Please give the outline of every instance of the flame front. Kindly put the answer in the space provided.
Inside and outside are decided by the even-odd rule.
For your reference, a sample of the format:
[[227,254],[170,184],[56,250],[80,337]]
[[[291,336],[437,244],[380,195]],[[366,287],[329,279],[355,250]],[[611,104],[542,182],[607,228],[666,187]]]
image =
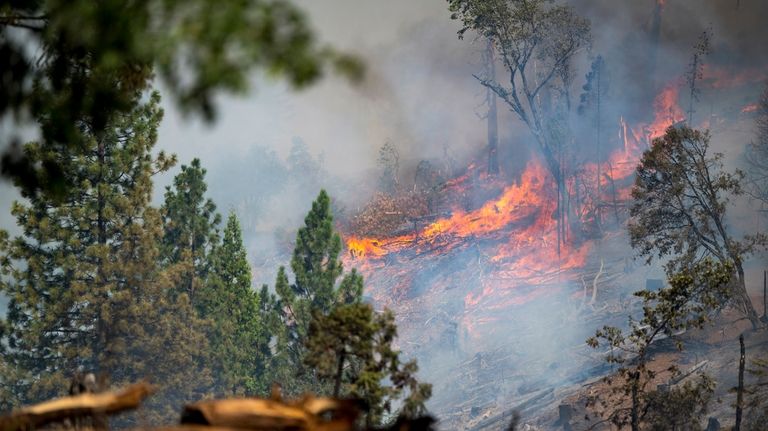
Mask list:
[[[594,246],[592,241],[579,240],[569,232],[568,217],[588,217],[585,213],[567,211],[561,235],[565,235],[558,251],[557,194],[556,184],[544,163],[535,158],[527,164],[519,179],[512,184],[500,187],[497,196],[472,211],[454,207],[449,216],[438,218],[404,235],[382,238],[346,236],[346,245],[349,253],[346,264],[359,268],[367,277],[376,274],[384,286],[374,286],[372,293],[376,301],[385,304],[404,294],[420,272],[439,271],[434,266],[441,256],[463,253],[463,259],[478,259],[484,269],[464,296],[464,327],[470,332],[479,325],[494,321],[486,314],[479,316],[472,310],[503,310],[511,305],[521,304],[562,286],[564,281],[573,280],[585,265]],[[661,136],[669,126],[684,119],[685,115],[678,105],[678,89],[676,85],[668,85],[655,98],[653,122],[631,126],[619,118],[618,148],[601,162],[599,179],[597,163],[587,163],[582,169],[583,178],[589,178],[592,191],[600,190],[600,197],[591,197],[593,207],[599,208],[599,203],[614,200],[627,201],[637,164],[653,138]],[[471,176],[465,174],[448,182],[449,188],[463,188]],[[573,177],[566,180],[569,195],[574,194],[580,183]],[[491,178],[481,178],[487,182],[499,181]]]

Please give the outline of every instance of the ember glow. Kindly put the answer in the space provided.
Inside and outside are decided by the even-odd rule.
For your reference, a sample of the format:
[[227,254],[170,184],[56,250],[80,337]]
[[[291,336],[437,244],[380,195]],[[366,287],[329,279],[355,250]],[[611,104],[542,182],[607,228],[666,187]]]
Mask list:
[[759,107],[758,104],[754,103],[752,104],[751,104],[744,106],[741,110],[742,113],[750,113],[755,112],[757,111]]
[[717,89],[730,89],[757,84],[765,81],[768,76],[765,69],[761,68],[746,68],[737,70],[721,67],[717,67],[707,64],[703,64],[703,82],[708,88]]

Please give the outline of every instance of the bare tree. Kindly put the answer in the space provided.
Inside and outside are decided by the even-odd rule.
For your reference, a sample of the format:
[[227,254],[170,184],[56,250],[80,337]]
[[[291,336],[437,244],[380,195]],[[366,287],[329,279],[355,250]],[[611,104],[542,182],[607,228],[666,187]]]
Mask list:
[[397,190],[399,183],[399,165],[400,159],[399,152],[395,146],[389,141],[388,141],[379,148],[377,163],[381,171],[380,182],[380,186],[382,190],[388,193],[392,193]]
[[[486,86],[486,102],[488,109],[486,116],[487,126],[488,168],[488,174],[494,175],[499,173],[498,150],[498,127],[497,98],[496,93]],[[486,48],[483,54],[485,79],[495,81],[496,77],[496,63],[493,40],[488,39]]]
[[686,74],[686,81],[689,91],[689,95],[688,124],[692,126],[693,124],[694,105],[699,99],[701,91],[696,83],[703,78],[703,61],[710,52],[711,48],[711,30],[707,29],[699,37],[698,41],[694,47],[694,51],[689,64],[689,68]]
[[747,148],[746,155],[748,182],[747,190],[750,195],[768,205],[768,85],[767,83],[757,105],[756,118],[756,138]]

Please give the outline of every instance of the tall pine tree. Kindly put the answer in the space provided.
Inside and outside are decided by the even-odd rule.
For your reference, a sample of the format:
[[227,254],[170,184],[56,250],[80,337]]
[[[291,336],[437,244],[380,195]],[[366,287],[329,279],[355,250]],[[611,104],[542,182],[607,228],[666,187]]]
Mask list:
[[310,323],[314,313],[327,314],[339,304],[355,302],[362,297],[362,278],[354,270],[344,276],[339,283],[339,278],[343,272],[343,267],[338,258],[341,248],[341,239],[334,230],[329,195],[322,189],[305,219],[305,225],[298,230],[291,265],[295,280],[291,284],[284,267],[279,269],[275,287],[277,298],[273,305],[282,325],[276,328],[277,353],[273,361],[276,376],[288,392],[300,392],[309,388],[317,389],[317,380],[304,368],[305,345]]
[[[60,200],[53,201],[40,194],[23,194],[27,201],[14,204],[12,212],[24,233],[12,239],[0,234],[1,290],[10,300],[2,334],[2,382],[11,403],[30,403],[65,393],[71,375],[80,371],[103,373],[116,385],[147,378],[161,385],[161,391],[150,401],[149,411],[143,415],[150,422],[173,414],[181,403],[201,396],[209,380],[199,352],[206,350],[204,329],[186,295],[169,296],[168,292],[178,281],[179,272],[174,266],[163,270],[158,264],[162,227],[160,213],[150,206],[153,173],[167,170],[175,161],[161,153],[156,158],[152,155],[162,114],[158,93],[153,93],[145,104],[139,104],[141,95],[137,94],[135,108],[126,114],[113,117],[103,133],[93,134],[88,119],[82,119],[79,126],[87,139],[82,145],[55,152],[36,142],[25,146],[26,157],[40,161],[54,159],[66,168],[67,180],[78,186],[67,190]],[[49,117],[43,115],[40,119],[44,126]]]
[[205,182],[206,170],[201,167],[200,160],[195,158],[189,166],[182,165],[181,171],[174,179],[173,186],[166,187],[165,200],[162,210],[165,232],[163,240],[163,259],[168,265],[184,263],[188,268],[184,275],[182,287],[195,303],[198,289],[204,285],[210,265],[209,254],[214,245],[218,242],[218,226],[222,218],[216,212],[216,207],[212,200],[205,197],[207,186]]
[[266,392],[267,384],[265,373],[265,363],[268,353],[268,336],[264,330],[261,315],[261,301],[258,293],[251,288],[251,273],[242,239],[242,234],[240,224],[235,214],[231,212],[224,230],[222,243],[215,248],[211,254],[211,265],[206,289],[199,294],[199,309],[202,317],[213,320],[209,338],[211,345],[213,368],[217,378],[217,389],[220,394],[253,394]]

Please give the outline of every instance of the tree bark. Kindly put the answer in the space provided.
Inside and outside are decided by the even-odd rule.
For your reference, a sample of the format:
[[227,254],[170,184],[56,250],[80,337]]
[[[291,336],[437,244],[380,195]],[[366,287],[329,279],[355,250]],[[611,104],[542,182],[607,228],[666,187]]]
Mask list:
[[740,357],[739,364],[738,385],[737,391],[736,414],[736,420],[734,428],[734,431],[740,431],[742,419],[742,408],[743,402],[744,382],[745,354],[744,337],[742,333],[739,338],[740,346]]
[[738,278],[736,288],[737,290],[736,295],[745,314],[754,329],[758,329],[761,325],[760,320],[748,294],[745,281],[745,275],[742,263],[740,259],[734,259]]
[[631,391],[632,402],[631,409],[631,427],[632,431],[639,431],[639,414],[638,416],[639,406],[638,391],[640,371],[636,370],[632,373],[631,378],[633,379]]
[[[486,86],[488,107],[487,120],[488,156],[488,174],[494,175],[499,173],[498,152],[498,125],[497,106],[496,93],[490,88]],[[489,39],[487,45],[487,50],[486,55],[488,79],[495,82],[495,64],[493,42]]]
[[338,360],[337,369],[334,385],[333,397],[337,399],[339,398],[342,378],[344,362],[345,360],[345,353],[346,352],[342,351],[339,356]]

